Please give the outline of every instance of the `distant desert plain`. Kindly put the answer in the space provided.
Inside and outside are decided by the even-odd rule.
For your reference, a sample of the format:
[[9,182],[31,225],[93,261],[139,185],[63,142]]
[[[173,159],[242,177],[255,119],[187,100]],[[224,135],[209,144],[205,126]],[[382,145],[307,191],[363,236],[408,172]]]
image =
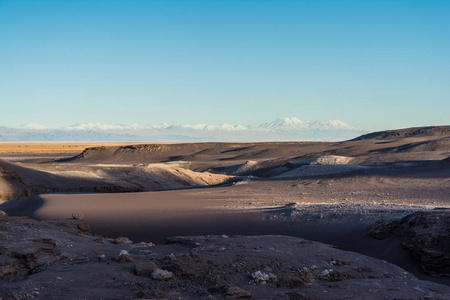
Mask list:
[[343,142],[163,143],[85,143],[79,142],[37,143],[0,143],[0,298],[7,299],[252,299],[450,299],[450,125],[374,132]]

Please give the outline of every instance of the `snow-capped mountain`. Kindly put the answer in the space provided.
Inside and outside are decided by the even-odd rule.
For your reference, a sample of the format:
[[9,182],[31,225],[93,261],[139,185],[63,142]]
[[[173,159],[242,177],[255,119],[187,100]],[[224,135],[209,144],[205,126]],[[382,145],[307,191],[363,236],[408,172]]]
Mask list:
[[[198,124],[194,124],[196,125],[180,125],[179,127],[181,128],[199,130],[210,130],[208,131],[214,130],[235,131],[240,131],[250,129],[247,127],[245,127],[241,125],[225,124],[216,125]],[[177,126],[172,127],[176,129]]]
[[292,131],[293,130],[356,130],[361,130],[351,126],[339,120],[317,121],[307,121],[301,120],[296,117],[284,117],[286,118],[281,118],[268,123],[264,123],[258,126],[258,128],[267,130],[271,130],[276,131],[281,130],[285,131],[286,130]]
[[112,123],[108,124],[96,122],[75,124],[71,126],[58,129],[51,129],[38,124],[30,124],[15,128],[9,127],[0,127],[0,141],[293,141],[297,140],[320,141],[336,141],[354,138],[367,132],[349,125],[339,120],[319,121],[306,121],[293,117],[279,119],[256,126],[246,126],[235,124],[229,124],[211,125],[202,123],[198,124],[173,125],[167,124],[155,125],[151,124],[142,125],[136,124],[118,124]]
[[317,121],[311,122],[309,127],[312,129],[323,130],[361,130],[361,129],[351,126],[348,124],[342,121],[338,120],[330,120],[326,121]]
[[29,123],[18,127],[18,128],[23,129],[30,129],[34,130],[32,129],[42,130],[48,128],[40,124],[37,124]]
[[286,118],[281,118],[273,121],[271,122],[264,123],[258,126],[257,128],[269,130],[289,130],[300,129],[304,129],[308,128],[308,122],[310,121],[303,121],[299,119],[296,117],[284,117]]
[[[68,127],[62,128],[69,130],[134,130],[159,129],[172,130],[181,129],[204,130],[212,131],[216,130],[221,131],[232,131],[255,130],[260,129],[274,131],[281,131],[312,130],[361,130],[344,122],[339,120],[317,121],[309,121],[301,120],[296,117],[285,117],[269,122],[263,123],[256,127],[231,124],[212,125],[203,123],[195,124],[171,125],[166,123],[158,125],[149,124],[145,125],[133,124],[124,124],[108,123],[108,124],[96,122],[84,123],[78,123]],[[44,129],[47,127],[37,124],[31,124],[20,128],[33,129]]]
[[98,122],[90,122],[88,123],[78,123],[68,127],[63,128],[63,129],[72,130],[114,130],[141,129],[142,127],[141,125],[135,124],[125,125],[127,124],[117,124],[111,123],[107,124]]
[[[145,125],[133,124],[123,124],[92,122],[87,123],[78,123],[68,127],[62,128],[68,130],[103,130],[107,131],[116,130],[138,130],[161,129],[171,130],[180,129],[205,130],[218,130],[233,131],[246,130],[249,128],[241,125],[228,124],[212,125],[202,123],[190,125],[191,124],[183,125],[171,125],[166,123],[158,125],[149,124]],[[31,124],[35,126],[26,128],[29,129],[45,129],[45,127],[41,125],[37,124]],[[42,126],[41,128],[38,126]]]

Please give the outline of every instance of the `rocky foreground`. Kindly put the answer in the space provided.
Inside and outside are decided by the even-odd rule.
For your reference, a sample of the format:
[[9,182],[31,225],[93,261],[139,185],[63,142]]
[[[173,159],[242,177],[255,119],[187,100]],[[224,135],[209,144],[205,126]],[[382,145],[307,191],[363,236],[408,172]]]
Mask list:
[[173,237],[164,245],[154,245],[150,243],[134,243],[126,238],[110,239],[91,235],[87,224],[77,216],[70,220],[38,221],[25,217],[8,217],[4,215],[0,218],[0,299],[134,299],[138,298],[159,299],[394,299],[450,299],[450,287],[418,279],[396,266],[380,260],[355,253],[336,249],[332,246],[299,238],[283,236],[219,236]]
[[426,211],[416,212],[403,218],[395,220],[377,222],[371,229],[369,233],[372,237],[379,239],[390,238],[397,238],[402,242],[402,246],[406,249],[420,262],[420,266],[423,271],[436,277],[450,277],[450,209],[441,208],[430,211]]

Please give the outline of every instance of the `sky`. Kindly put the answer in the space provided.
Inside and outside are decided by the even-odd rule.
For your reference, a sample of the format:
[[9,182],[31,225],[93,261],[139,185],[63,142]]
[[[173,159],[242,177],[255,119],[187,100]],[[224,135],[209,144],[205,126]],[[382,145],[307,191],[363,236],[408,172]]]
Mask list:
[[283,117],[295,116],[303,120],[341,120],[351,125],[368,130],[379,130],[431,125],[450,125],[450,1],[366,1],[312,0],[308,1],[260,0],[185,1],[89,0],[82,1],[0,0],[0,126],[16,127],[31,122],[54,128],[85,122],[154,124],[167,123],[171,124],[222,123],[254,125]]

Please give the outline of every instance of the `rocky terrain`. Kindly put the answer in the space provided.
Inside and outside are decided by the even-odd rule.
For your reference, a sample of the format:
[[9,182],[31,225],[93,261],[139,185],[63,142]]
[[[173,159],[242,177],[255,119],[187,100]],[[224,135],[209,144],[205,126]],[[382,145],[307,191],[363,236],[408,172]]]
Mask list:
[[450,226],[449,209],[436,209],[432,211],[423,212],[417,212],[400,219],[388,221],[379,221],[370,229],[370,235],[377,239],[396,238],[402,242],[402,246],[410,251],[410,252],[420,263],[422,270],[437,277],[450,277]]
[[0,297],[6,299],[235,299],[450,299],[450,287],[416,279],[413,275],[392,264],[352,252],[338,250],[332,246],[299,238],[283,236],[192,236],[168,238],[166,245],[154,245],[149,242],[134,243],[126,237],[111,239],[89,235],[89,226],[76,214],[72,220],[37,221],[24,217],[1,217],[0,268]]

